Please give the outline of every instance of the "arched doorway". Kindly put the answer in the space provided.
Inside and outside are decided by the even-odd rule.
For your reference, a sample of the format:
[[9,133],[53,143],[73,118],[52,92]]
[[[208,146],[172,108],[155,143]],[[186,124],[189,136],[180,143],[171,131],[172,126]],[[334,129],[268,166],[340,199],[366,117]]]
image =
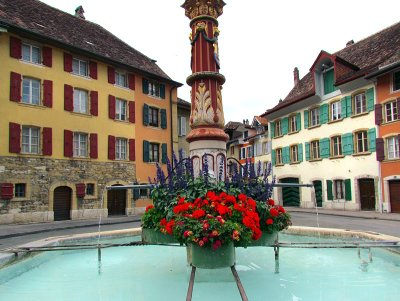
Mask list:
[[394,213],[400,213],[400,180],[390,180],[389,183],[389,195],[391,208],[391,212]]
[[54,218],[55,221],[67,220],[71,219],[71,206],[72,190],[70,187],[64,186],[59,186],[61,187],[57,187],[54,191],[54,200],[53,204]]
[[[107,203],[108,215],[124,215],[126,214],[125,209],[126,211],[126,192],[128,192],[124,189],[125,190],[108,190],[107,195]],[[111,185],[114,186],[123,186],[121,185]]]
[[[282,190],[283,206],[290,206],[299,207],[300,205],[300,194],[299,187],[283,187]],[[296,178],[292,178],[288,177],[290,178],[284,178],[279,181],[282,183],[293,183],[298,184],[300,179]]]
[[375,190],[374,179],[366,178],[364,179],[358,179],[360,198],[361,210],[375,210]]

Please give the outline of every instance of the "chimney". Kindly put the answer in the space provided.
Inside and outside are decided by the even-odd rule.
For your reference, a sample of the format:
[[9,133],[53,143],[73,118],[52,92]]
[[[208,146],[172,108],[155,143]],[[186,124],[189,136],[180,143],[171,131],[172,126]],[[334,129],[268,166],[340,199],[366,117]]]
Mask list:
[[354,44],[354,40],[351,40],[346,43],[346,47],[350,46]]
[[80,6],[76,8],[75,11],[75,17],[82,18],[80,19],[85,19],[83,7],[81,6]]
[[299,71],[297,67],[295,67],[293,72],[294,74],[294,86],[296,86],[298,84],[299,80]]

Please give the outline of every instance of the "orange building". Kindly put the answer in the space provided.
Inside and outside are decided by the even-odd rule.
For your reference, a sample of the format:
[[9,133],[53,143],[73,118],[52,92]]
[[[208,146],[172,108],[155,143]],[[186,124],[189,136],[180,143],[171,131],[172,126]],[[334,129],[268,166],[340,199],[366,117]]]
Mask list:
[[400,142],[400,58],[398,54],[392,56],[382,64],[378,70],[367,77],[376,81],[377,101],[375,108],[375,122],[378,126],[378,138],[376,139],[377,153],[377,160],[380,161],[381,184],[383,203],[383,211],[400,213],[400,152],[399,148]]

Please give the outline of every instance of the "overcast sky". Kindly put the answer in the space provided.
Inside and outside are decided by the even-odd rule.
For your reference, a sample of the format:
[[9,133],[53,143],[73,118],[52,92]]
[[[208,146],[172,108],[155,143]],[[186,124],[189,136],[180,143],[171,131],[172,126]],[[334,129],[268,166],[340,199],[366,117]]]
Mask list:
[[[284,99],[293,87],[293,68],[298,66],[301,78],[307,73],[321,50],[333,53],[345,47],[346,43],[352,39],[356,42],[400,21],[400,1],[396,0],[338,0],[334,1],[314,0],[305,0],[301,1],[289,0],[270,1],[264,0],[225,0],[224,14],[218,18],[220,31],[219,42],[221,67],[220,71],[226,78],[222,93],[226,122],[247,119],[251,122],[254,115],[259,115],[276,105],[280,99]],[[186,83],[186,77],[191,74],[190,63],[189,20],[180,6],[185,0],[114,0],[110,1],[96,0],[41,0],[52,6],[72,14],[79,5],[83,5],[86,19],[102,26],[133,47],[153,59],[157,60],[157,64],[174,80],[185,84],[178,91],[178,97],[190,102],[190,89]]]

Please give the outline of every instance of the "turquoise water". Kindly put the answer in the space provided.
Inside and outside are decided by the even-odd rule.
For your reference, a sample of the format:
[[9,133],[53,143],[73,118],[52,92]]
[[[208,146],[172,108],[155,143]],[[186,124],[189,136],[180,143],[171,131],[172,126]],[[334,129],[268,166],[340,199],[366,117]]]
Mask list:
[[[186,300],[190,270],[186,262],[186,248],[169,246],[131,246],[105,249],[102,250],[101,274],[99,271],[97,250],[47,252],[0,270],[0,300],[14,301],[35,300],[83,300],[87,301],[96,300],[108,301],[127,300],[143,301],[164,300]],[[249,300],[299,301],[310,300],[336,301],[373,300],[400,300],[400,257],[382,249],[373,249],[373,263],[362,264],[355,249],[280,249],[280,272],[276,275],[273,248],[258,247],[245,249],[241,248],[236,249],[237,262],[236,267]],[[240,301],[241,299],[230,269],[206,270],[197,269],[192,300]],[[298,237],[282,235],[280,241],[298,241]],[[361,256],[367,260],[368,255],[365,251]],[[300,240],[311,241],[305,237]]]

